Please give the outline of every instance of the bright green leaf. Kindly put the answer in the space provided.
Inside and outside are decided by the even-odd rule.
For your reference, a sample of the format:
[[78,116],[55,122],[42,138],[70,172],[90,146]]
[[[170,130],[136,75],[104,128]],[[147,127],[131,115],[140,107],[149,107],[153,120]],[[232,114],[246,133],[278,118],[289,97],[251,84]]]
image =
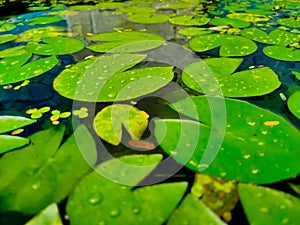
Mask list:
[[35,123],[37,121],[29,119],[24,117],[14,116],[0,116],[0,133],[3,133],[15,130],[22,127]]
[[63,225],[63,224],[60,217],[59,210],[56,204],[51,204],[34,217],[28,222],[24,225]]
[[300,19],[298,18],[296,19],[292,17],[288,18],[286,18],[278,19],[276,22],[281,25],[293,27],[298,27],[296,28],[300,27]]
[[198,26],[205,25],[211,20],[207,17],[194,17],[191,15],[179,15],[181,16],[177,16],[170,18],[169,22],[176,25],[187,26]]
[[168,21],[169,17],[168,15],[162,14],[135,14],[128,17],[128,20],[135,23],[148,24],[164,23],[164,22]]
[[0,32],[5,32],[10,31],[16,28],[16,25],[8,23],[3,23],[5,24],[0,24]]
[[37,25],[45,24],[49,24],[58,22],[62,20],[62,17],[60,16],[39,16],[41,17],[37,17],[27,20],[25,20],[28,24],[32,26]]
[[296,50],[292,47],[276,46],[268,46],[263,49],[263,53],[269,57],[272,58],[279,60],[286,61],[294,62],[296,61],[300,61],[300,51],[298,50]]
[[19,36],[16,35],[10,34],[6,34],[4,35],[0,35],[0,44],[5,44],[3,43],[9,42],[14,40]]
[[220,26],[229,25],[235,28],[243,28],[248,27],[250,26],[250,22],[245,21],[237,19],[225,18],[215,18],[210,21],[213,25]]
[[300,91],[298,91],[294,93],[289,97],[288,102],[288,107],[291,112],[299,119],[300,119]]
[[8,135],[0,135],[0,154],[2,154],[9,151],[23,146],[29,143],[29,139],[20,137]]

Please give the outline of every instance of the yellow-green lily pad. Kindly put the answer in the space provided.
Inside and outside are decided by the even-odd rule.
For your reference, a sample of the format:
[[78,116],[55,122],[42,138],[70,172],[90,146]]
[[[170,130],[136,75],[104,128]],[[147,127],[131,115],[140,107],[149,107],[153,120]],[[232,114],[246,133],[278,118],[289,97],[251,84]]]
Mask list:
[[291,112],[299,119],[300,119],[300,91],[297,91],[295,92],[289,97],[288,102],[288,107]]
[[0,44],[3,44],[14,40],[19,36],[11,34],[10,34],[6,34],[4,35],[0,35]]

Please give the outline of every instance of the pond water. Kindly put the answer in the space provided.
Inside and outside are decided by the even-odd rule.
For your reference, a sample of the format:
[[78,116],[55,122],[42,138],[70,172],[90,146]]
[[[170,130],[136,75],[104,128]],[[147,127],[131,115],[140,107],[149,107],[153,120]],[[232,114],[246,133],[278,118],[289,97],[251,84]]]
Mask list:
[[[34,216],[30,224],[41,224],[46,219],[39,212],[53,202],[58,203],[60,217],[53,204],[48,209],[54,219],[62,220],[64,224],[106,224],[190,224],[198,218],[206,224],[262,224],[266,221],[271,221],[275,224],[296,224],[300,209],[299,190],[299,175],[300,99],[300,27],[299,2],[291,0],[239,1],[186,1],[158,1],[101,2],[93,5],[31,7],[28,13],[0,18],[0,124],[3,128],[0,132],[13,137],[20,136],[28,141],[20,144],[17,140],[6,141],[0,136],[0,147],[4,146],[0,156],[0,183],[8,177],[15,178],[0,186],[0,224],[23,224]],[[58,162],[66,164],[67,170],[54,165],[56,172],[62,174],[60,178],[53,176],[33,154],[31,148],[39,144],[34,135],[50,129],[52,134],[42,133],[40,142],[49,148],[58,148],[61,140],[56,140],[57,146],[51,142],[55,135],[63,135],[66,144],[69,136],[76,139],[77,147],[91,168],[99,164],[97,172],[107,179],[122,184],[118,187],[101,180],[93,183],[84,164],[71,153],[65,153]],[[148,195],[156,199],[162,198],[170,202],[164,206],[167,210],[159,213],[154,210],[160,205],[145,197],[148,191],[142,190],[138,200],[117,195],[121,189],[127,190],[126,197],[132,193],[122,185],[141,186],[160,183],[168,184],[165,189],[149,190]],[[124,162],[132,163],[137,167],[159,162],[157,155],[164,156],[163,163],[144,172],[131,170],[118,164],[108,164],[111,158],[125,156]],[[42,189],[40,194],[16,187],[23,183],[32,186],[33,190]],[[15,115],[35,120],[19,126]],[[34,168],[32,175],[38,181],[38,185],[28,176],[17,174]],[[21,192],[33,197],[33,207],[21,202],[28,200]],[[59,157],[59,152],[45,157],[47,164]],[[12,124],[7,125],[1,119],[3,115],[12,116]],[[133,214],[140,214],[134,221],[125,207],[134,207]],[[141,162],[126,158],[133,154],[142,154]],[[54,190],[68,182],[65,192],[57,194]],[[77,166],[79,175],[66,178]],[[23,160],[32,158],[32,165],[22,165]],[[110,200],[99,205],[102,195]],[[5,173],[9,165],[21,165],[9,168],[13,172]],[[286,213],[279,213],[283,204],[287,209]],[[267,200],[261,200],[256,193],[261,193]],[[86,198],[95,209],[84,204]],[[124,171],[124,180],[117,169]],[[209,207],[215,214],[206,213]],[[184,187],[178,182],[188,182]],[[105,166],[113,172],[105,172]],[[98,190],[99,184],[106,187]],[[293,203],[284,203],[288,198]],[[126,179],[136,175],[137,179]]]

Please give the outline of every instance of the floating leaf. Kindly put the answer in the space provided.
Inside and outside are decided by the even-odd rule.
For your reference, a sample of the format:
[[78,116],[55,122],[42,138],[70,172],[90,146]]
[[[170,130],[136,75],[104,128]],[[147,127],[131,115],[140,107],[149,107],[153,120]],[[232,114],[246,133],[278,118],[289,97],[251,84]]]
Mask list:
[[10,57],[0,60],[0,85],[3,85],[17,82],[33,78],[45,73],[53,68],[59,63],[56,57],[54,56],[49,57],[40,59],[37,60],[26,64],[24,63],[31,57],[31,53],[26,55]]
[[8,23],[3,23],[5,24],[0,24],[0,32],[5,32],[10,31],[16,28],[16,25]]
[[[67,211],[70,221],[74,225],[98,225],[99,223],[116,224],[129,224],[134,225],[147,224],[158,225],[163,224],[182,197],[188,184],[183,182],[179,183],[169,183],[150,186],[139,188],[132,190],[132,187],[123,185],[116,181],[114,182],[101,176],[96,172],[92,172],[81,180],[74,190],[69,199],[67,205]],[[154,168],[161,159],[161,155],[132,155],[119,158],[117,161],[123,162],[118,164],[113,161],[108,161],[98,166],[95,170],[104,169],[108,169],[111,174],[115,174],[117,180],[120,176],[121,170],[124,178],[136,180],[130,184],[135,185],[153,170]]]
[[300,79],[300,72],[294,71],[292,71],[292,73],[299,81]]
[[0,116],[0,133],[4,133],[15,130],[22,127],[35,123],[37,121],[23,117],[15,116]]
[[293,27],[295,27],[299,28],[300,26],[300,19],[298,18],[296,19],[292,17],[288,18],[286,18],[278,19],[276,22],[281,25]]
[[176,25],[187,26],[198,26],[205,25],[211,20],[207,17],[194,17],[191,15],[179,15],[181,16],[177,16],[170,18],[169,22]]
[[163,23],[167,21],[168,21],[169,17],[168,15],[162,14],[135,14],[128,17],[128,20],[135,23],[148,24]]
[[48,27],[44,27],[27,30],[23,33],[18,36],[20,37],[15,40],[18,42],[23,42],[34,41],[38,42],[47,37],[66,37],[71,36],[71,34],[66,32],[65,33],[65,29],[61,27],[54,27],[50,26]]
[[42,42],[46,44],[28,43],[25,49],[35,54],[42,55],[62,55],[75,53],[81,51],[85,46],[83,42],[77,39],[72,38],[54,37],[50,37],[46,38],[43,38]]
[[300,61],[300,52],[299,50],[295,50],[293,47],[275,46],[268,46],[263,49],[263,53],[267,56],[278,60],[294,62],[295,61]]
[[132,70],[123,71],[133,66],[144,59],[146,55],[126,54],[122,54],[118,54],[108,55],[90,59],[86,61],[78,63],[71,67],[64,70],[54,81],[54,89],[62,95],[68,98],[84,101],[99,102],[112,102],[116,100],[120,101],[127,100],[142,96],[151,93],[168,84],[173,78],[173,74],[172,67],[155,67],[143,68]]
[[97,6],[93,5],[73,5],[75,6],[71,6],[70,5],[69,10],[81,11],[82,10],[86,11],[84,10],[93,10],[98,8]]
[[299,119],[300,119],[300,91],[297,91],[291,95],[288,100],[288,107],[291,112]]
[[42,11],[50,9],[50,7],[48,6],[31,6],[33,7],[29,7],[25,10],[32,11]]
[[120,10],[121,12],[125,13],[129,13],[142,14],[140,15],[145,14],[154,13],[157,11],[153,8],[149,7],[133,6],[128,5],[125,7],[121,7]]
[[23,146],[28,144],[29,142],[30,141],[26,138],[19,137],[7,135],[0,135],[0,154],[2,154],[9,151]]
[[63,225],[63,224],[60,217],[59,210],[56,204],[51,204],[34,217],[28,222],[24,225],[42,225],[40,224],[47,225]]
[[4,35],[0,35],[0,44],[5,44],[3,43],[9,42],[14,40],[19,36],[16,35],[10,34],[6,34]]
[[80,118],[87,118],[89,114],[88,113],[88,108],[84,107],[82,107],[78,110],[74,110],[73,113],[73,115],[78,116]]
[[185,198],[178,208],[175,210],[169,219],[167,225],[172,225],[193,224],[197,224],[196,220],[197,222],[201,221],[202,224],[221,225],[226,225],[226,224],[200,200],[197,199],[190,194],[185,197]]
[[108,51],[117,52],[135,52],[146,51],[160,46],[166,42],[162,37],[150,33],[133,31],[126,31],[122,32],[115,32],[101,33],[93,35],[87,38],[88,40],[95,41],[100,41],[104,43],[89,45],[87,48],[97,52],[110,52]]
[[[226,179],[231,179],[244,182],[265,183],[270,183],[292,177],[300,173],[300,166],[297,159],[299,158],[298,146],[300,135],[299,131],[283,118],[269,111],[245,102],[237,100],[224,99],[217,97],[202,97],[198,96],[183,100],[174,104],[174,108],[179,112],[205,123],[203,124],[194,121],[184,120],[155,120],[155,135],[160,146],[178,162],[185,165],[190,169]],[[214,142],[207,146],[212,131],[214,132],[212,138],[217,138],[217,140],[222,140],[223,136],[221,136],[223,127],[219,127],[226,112],[226,129],[223,141],[221,146],[216,146]],[[204,163],[202,160],[203,154],[214,150],[219,150],[215,159],[213,155],[207,155]],[[278,125],[270,126],[264,126],[265,121],[279,121]],[[225,111],[219,111],[223,103],[226,107]],[[191,108],[190,100],[194,101],[195,109]],[[198,116],[192,114],[196,108]],[[219,110],[213,113],[210,108]],[[180,137],[179,141],[173,137]],[[213,123],[215,127],[210,127]],[[212,163],[207,164],[207,160]],[[189,153],[192,157],[188,157]]]
[[28,55],[29,53],[25,48],[25,46],[15,46],[17,47],[8,48],[4,50],[0,51],[0,55],[2,59],[3,58],[15,56]]
[[201,28],[192,27],[188,28],[181,29],[178,31],[179,33],[180,34],[188,36],[195,36],[208,34],[212,32],[212,31],[209,30],[205,28]]
[[241,97],[258,96],[270,93],[279,87],[281,84],[277,76],[270,68],[266,67],[242,71],[234,73],[234,72],[242,62],[242,59],[220,58],[211,58],[192,63],[185,67],[182,76],[183,81],[188,87],[201,93],[212,94],[218,95],[221,87],[222,95],[230,97]]
[[[82,125],[77,128],[72,136],[67,139],[59,149],[64,130],[60,127],[43,131],[36,133],[30,137],[31,143],[29,146],[17,151],[5,154],[0,160],[0,197],[1,201],[0,212],[13,211],[21,212],[24,214],[35,214],[53,202],[58,203],[65,198],[82,177],[91,170],[97,159],[97,153],[94,141],[87,129]],[[85,151],[81,153],[82,148]],[[74,137],[80,137],[80,139]]]
[[215,48],[220,47],[220,56],[243,56],[248,55],[254,53],[257,49],[257,48],[256,44],[252,41],[246,38],[240,36],[236,36],[227,34],[209,34],[207,35],[203,35],[192,39],[189,43],[189,47],[193,50],[198,52],[202,52],[210,50]]
[[34,25],[38,25],[49,24],[58,22],[62,20],[62,17],[60,16],[39,16],[41,17],[37,17],[27,20],[25,20],[28,24],[32,26]]
[[50,107],[46,106],[47,107],[43,107],[39,109],[36,108],[30,109],[27,110],[26,113],[27,114],[31,115],[32,120],[33,119],[37,119],[42,117],[43,113],[45,113],[49,111],[50,111]]
[[269,188],[256,186],[248,184],[239,184],[239,193],[243,207],[250,224],[265,225],[267,220],[269,224],[298,224],[299,220],[299,214],[300,202],[299,198],[297,198],[289,194],[275,190]]
[[127,131],[130,135],[132,139],[138,139],[141,137],[148,125],[148,119],[149,115],[143,111],[141,111],[135,107],[128,105],[114,104],[103,109],[95,116],[94,123],[94,128],[97,134],[104,140],[114,145],[119,145],[121,141],[122,137],[122,126],[124,126]]
[[210,21],[213,25],[214,25],[218,26],[229,25],[235,28],[245,28],[250,26],[250,22],[245,21],[243,20],[227,18],[215,18]]
[[262,21],[266,21],[271,20],[269,19],[273,17],[271,16],[262,15],[258,14],[244,13],[234,13],[232,14],[228,14],[227,16],[228,18],[232,18],[254,23]]
[[270,32],[270,35],[265,32],[259,29],[254,27],[255,28],[249,28],[245,29],[240,33],[244,36],[252,40],[262,43],[266,44],[283,45],[285,46],[296,42],[300,39],[297,34],[296,34],[278,29],[275,29]]

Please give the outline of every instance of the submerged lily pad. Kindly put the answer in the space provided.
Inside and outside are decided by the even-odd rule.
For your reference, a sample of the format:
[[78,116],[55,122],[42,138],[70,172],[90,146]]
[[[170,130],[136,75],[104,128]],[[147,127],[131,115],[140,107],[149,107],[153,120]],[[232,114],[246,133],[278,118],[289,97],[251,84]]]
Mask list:
[[[199,115],[194,115],[189,103],[190,99],[185,99],[174,104],[174,108],[179,112],[203,123],[190,120],[176,120],[172,119],[164,120],[155,120],[155,126],[154,133],[157,141],[165,152],[171,155],[177,162],[185,165],[190,169],[215,176],[242,182],[250,182],[266,184],[292,177],[299,174],[300,170],[298,149],[300,134],[296,128],[283,118],[267,110],[258,107],[246,102],[238,100],[223,99],[219,97],[198,96],[191,98]],[[220,136],[225,128],[220,127],[216,128],[210,126],[222,123],[222,115],[226,112],[226,129],[223,141],[221,146],[215,146],[214,142],[208,145],[209,138],[217,138],[222,141],[223,136]],[[217,156],[212,155],[207,159],[212,160],[211,164],[200,161],[205,153],[215,148],[219,149]],[[216,111],[212,119],[210,107],[217,108],[223,104],[226,106],[226,111]],[[193,155],[190,159],[186,159],[187,151]],[[180,137],[180,140],[174,139],[174,137]],[[214,135],[210,137],[212,130]]]
[[53,56],[36,60],[25,64],[31,56],[30,54],[26,55],[10,57],[0,60],[0,85],[3,85],[17,82],[33,78],[45,73],[55,67],[59,62],[55,56]]
[[242,20],[231,18],[215,18],[210,21],[213,25],[219,26],[228,25],[229,25],[235,28],[243,28],[248,27],[250,26],[250,22],[249,22]]
[[134,107],[129,105],[114,104],[103,109],[95,116],[94,121],[94,128],[99,137],[113,145],[119,145],[122,139],[122,125],[125,128],[133,140],[139,139],[142,135],[148,125],[148,119],[149,115],[143,111],[140,110]]
[[45,42],[41,44],[33,43],[28,43],[26,47],[26,50],[35,54],[44,55],[62,55],[75,53],[81,51],[85,46],[83,42],[77,39],[73,38],[53,37],[49,37],[47,38],[43,38],[41,42]]
[[39,16],[41,17],[37,17],[27,20],[25,20],[28,24],[32,26],[35,25],[40,25],[49,24],[61,21],[63,18],[60,16]]
[[295,62],[296,61],[300,61],[300,50],[297,50],[292,47],[279,46],[275,45],[277,46],[268,46],[263,49],[263,53],[267,56],[278,60]]
[[101,56],[97,58],[93,58],[83,62],[80,62],[71,67],[64,70],[54,81],[54,89],[62,95],[68,98],[84,101],[99,102],[112,102],[116,100],[120,101],[127,100],[142,96],[153,92],[169,83],[173,78],[173,67],[151,67],[125,71],[141,61],[146,57],[146,55],[142,55],[123,53],[121,54],[117,54]]
[[300,27],[300,19],[298,18],[296,19],[292,17],[288,18],[286,18],[278,19],[276,22],[281,25],[293,27],[298,27],[296,28]]
[[0,24],[0,32],[5,32],[10,31],[16,28],[16,25],[15,24],[5,23],[4,24]]
[[255,186],[250,184],[239,184],[239,193],[243,207],[250,224],[265,225],[267,220],[269,224],[298,224],[299,218],[300,199],[286,193],[268,188],[264,187]]
[[291,112],[299,119],[300,119],[300,91],[297,91],[291,95],[288,100],[288,107]]
[[222,94],[228,97],[243,97],[258,96],[270,93],[279,87],[281,83],[280,82],[277,75],[270,68],[266,67],[241,71],[234,73],[243,61],[242,59],[220,58],[211,58],[192,63],[185,67],[182,76],[183,81],[188,87],[201,93],[216,95]]
[[205,25],[211,20],[207,17],[195,17],[191,15],[179,15],[181,16],[177,16],[170,18],[169,22],[176,25],[187,26],[198,26]]
[[215,48],[220,47],[220,56],[244,56],[249,55],[253,53],[257,50],[257,48],[256,44],[252,41],[244,37],[225,34],[209,34],[207,35],[203,35],[192,39],[189,43],[189,47],[193,50],[198,52],[202,52],[210,50]]
[[[64,131],[63,127],[57,127],[39,132],[29,137],[31,144],[22,149],[5,154],[0,160],[0,200],[1,198],[0,212],[15,211],[30,215],[37,213],[52,203],[58,203],[64,199],[83,176],[91,171],[91,167],[95,164],[97,157],[96,147],[93,139],[91,135],[85,127],[81,124],[74,132],[61,146],[61,142]],[[75,138],[77,135],[83,138],[84,144]],[[85,158],[80,151],[83,147]],[[88,157],[89,161],[85,161]]]
[[[187,183],[183,182],[173,183],[167,183],[143,187],[134,189],[130,186],[120,184],[118,181],[120,178],[120,170],[123,176],[133,180],[132,185],[136,185],[154,169],[161,159],[161,155],[132,155],[119,158],[116,160],[123,163],[116,164],[114,160],[105,162],[101,164],[91,173],[82,179],[80,183],[78,184],[69,198],[67,204],[67,210],[70,220],[73,225],[97,225],[103,222],[110,224],[122,224],[139,225],[143,224],[160,225],[165,221],[179,202],[183,195],[187,187]],[[110,174],[114,174],[115,180],[113,181],[107,179],[95,171],[110,170]],[[82,208],[78,207],[79,204]]]
[[257,28],[248,28],[243,30],[242,30],[241,34],[246,37],[250,39],[261,43],[268,44],[279,45],[283,45],[285,46],[289,44],[296,43],[300,39],[298,35],[290,32],[284,31],[279,29],[275,29],[270,32],[270,35],[265,32]]
[[169,17],[168,15],[162,14],[135,14],[128,17],[128,20],[135,23],[148,24],[163,23],[167,21],[168,21]]
[[6,34],[4,35],[0,35],[0,44],[5,44],[3,43],[9,42],[14,40],[19,36],[16,35],[10,34]]
[[145,32],[129,31],[125,31],[123,32],[114,32],[102,33],[96,34],[87,38],[88,40],[95,41],[103,42],[103,43],[87,46],[87,48],[97,52],[110,52],[108,51],[117,52],[137,52],[150,50],[160,46],[165,43],[165,40],[160,36]]

